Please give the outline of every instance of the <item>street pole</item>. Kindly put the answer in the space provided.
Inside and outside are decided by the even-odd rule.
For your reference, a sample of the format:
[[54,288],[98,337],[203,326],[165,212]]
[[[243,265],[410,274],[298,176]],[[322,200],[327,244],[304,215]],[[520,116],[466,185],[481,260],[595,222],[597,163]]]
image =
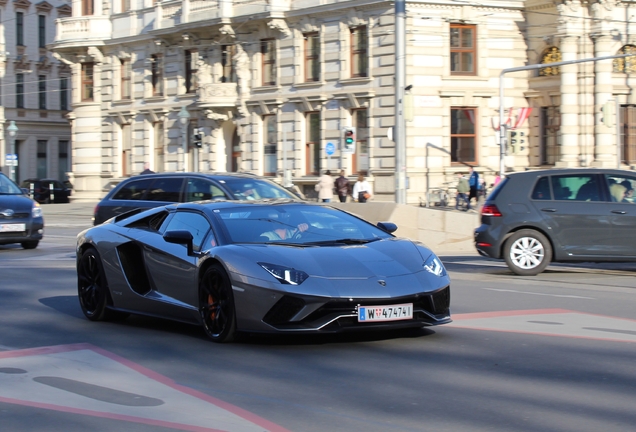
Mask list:
[[178,114],[179,121],[181,125],[182,137],[182,150],[183,154],[182,163],[182,170],[183,172],[187,171],[187,158],[188,150],[187,129],[190,118],[190,115],[185,106],[182,106]]
[[[505,163],[504,159],[505,155],[506,139],[506,134],[504,122],[504,87],[503,78],[505,74],[513,72],[533,70],[549,67],[556,67],[573,64],[606,60],[629,57],[633,57],[635,55],[633,54],[625,54],[609,56],[596,57],[590,58],[549,63],[536,64],[518,67],[503,69],[500,74],[499,81],[499,123],[500,127],[499,131],[500,135],[500,176],[502,179],[505,175]],[[617,135],[617,141],[621,138]]]
[[406,46],[405,23],[406,19],[405,14],[405,0],[395,0],[395,27],[396,49],[395,60],[396,64],[395,93],[395,126],[394,135],[396,154],[395,162],[396,186],[396,203],[401,204],[406,204],[406,141],[404,107],[404,98],[406,75],[406,69],[405,54]]
[[617,162],[617,169],[621,169],[622,155],[622,150],[620,140],[621,129],[620,118],[620,102],[617,94],[615,101],[615,116],[616,138]]
[[[12,120],[7,128],[10,138],[10,154],[15,156],[15,141],[17,133],[19,129],[15,124],[15,121]],[[15,182],[16,180],[15,165],[19,161],[16,159],[12,161],[10,169],[10,179]]]

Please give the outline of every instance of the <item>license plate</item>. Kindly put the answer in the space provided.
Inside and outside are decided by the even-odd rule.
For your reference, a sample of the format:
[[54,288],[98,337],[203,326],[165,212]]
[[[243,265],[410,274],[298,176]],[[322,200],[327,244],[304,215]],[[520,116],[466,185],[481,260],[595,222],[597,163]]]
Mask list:
[[392,321],[399,320],[407,320],[413,318],[413,307],[412,302],[408,304],[403,304],[383,306],[367,306],[358,308],[358,322],[364,322]]
[[23,222],[22,224],[0,224],[0,232],[21,232],[26,230],[26,226]]

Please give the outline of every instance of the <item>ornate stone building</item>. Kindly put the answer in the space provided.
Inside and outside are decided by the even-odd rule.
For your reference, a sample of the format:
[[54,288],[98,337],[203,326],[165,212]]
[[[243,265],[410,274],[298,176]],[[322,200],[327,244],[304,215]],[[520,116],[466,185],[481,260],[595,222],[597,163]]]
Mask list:
[[[119,0],[115,1],[75,0],[72,17],[59,19],[54,51],[73,71],[73,168],[78,198],[98,199],[106,182],[139,173],[147,162],[154,171],[247,171],[281,180],[286,162],[294,183],[310,195],[321,171],[344,169],[350,175],[363,172],[373,184],[376,200],[394,200],[395,146],[388,133],[394,122],[395,35],[393,2],[362,0],[213,0]],[[631,48],[634,3],[529,1],[467,2],[444,0],[437,2],[407,1],[406,48],[407,118],[407,203],[419,203],[428,188],[455,179],[453,173],[473,164],[490,182],[499,168],[500,155],[497,129],[499,75],[502,69],[534,63],[604,55]],[[516,169],[556,166],[611,165],[616,159],[615,131],[599,123],[599,107],[617,94],[627,114],[633,101],[630,84],[631,60],[540,69],[538,74],[520,72],[504,76],[506,118],[528,142],[505,155],[506,166]],[[356,127],[356,146],[353,153],[342,151],[342,131],[345,126]],[[203,132],[202,147],[192,145],[194,127]],[[519,108],[533,107],[527,123]],[[336,150],[331,156],[325,150],[330,142]]]
[[[71,6],[64,1],[55,0],[41,1],[37,3],[26,0],[0,0],[0,166],[5,174],[9,175],[10,167],[5,166],[5,155],[11,152],[11,140],[15,139],[15,150],[19,163],[15,173],[17,182],[30,178],[52,178],[65,181],[67,171],[71,172],[71,127],[66,116],[71,108],[70,91],[71,74],[68,67],[54,59],[47,46],[55,39],[55,19],[71,16]],[[12,139],[7,128],[12,120],[18,130]]]

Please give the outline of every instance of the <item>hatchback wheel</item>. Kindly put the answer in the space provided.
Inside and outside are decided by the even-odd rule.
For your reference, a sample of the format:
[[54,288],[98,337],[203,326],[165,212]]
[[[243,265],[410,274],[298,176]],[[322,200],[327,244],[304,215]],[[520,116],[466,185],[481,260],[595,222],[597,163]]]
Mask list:
[[542,234],[534,230],[527,229],[516,232],[507,239],[504,245],[504,257],[508,266],[514,273],[524,276],[533,276],[543,272],[552,259],[552,250],[549,240]]

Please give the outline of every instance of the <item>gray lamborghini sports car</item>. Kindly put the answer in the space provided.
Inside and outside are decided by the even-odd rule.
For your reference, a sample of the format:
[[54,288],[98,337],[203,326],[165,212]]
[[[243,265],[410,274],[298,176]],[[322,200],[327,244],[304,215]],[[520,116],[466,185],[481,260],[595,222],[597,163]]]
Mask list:
[[218,342],[231,341],[237,332],[264,333],[318,333],[430,326],[450,322],[450,280],[440,259],[422,244],[393,236],[396,226],[385,221],[374,225],[343,211],[320,204],[287,200],[268,201],[208,201],[169,205],[148,210],[125,213],[79,234],[77,246],[78,295],[82,311],[88,319],[96,321],[125,317],[130,313],[149,315],[200,325],[211,339]]

